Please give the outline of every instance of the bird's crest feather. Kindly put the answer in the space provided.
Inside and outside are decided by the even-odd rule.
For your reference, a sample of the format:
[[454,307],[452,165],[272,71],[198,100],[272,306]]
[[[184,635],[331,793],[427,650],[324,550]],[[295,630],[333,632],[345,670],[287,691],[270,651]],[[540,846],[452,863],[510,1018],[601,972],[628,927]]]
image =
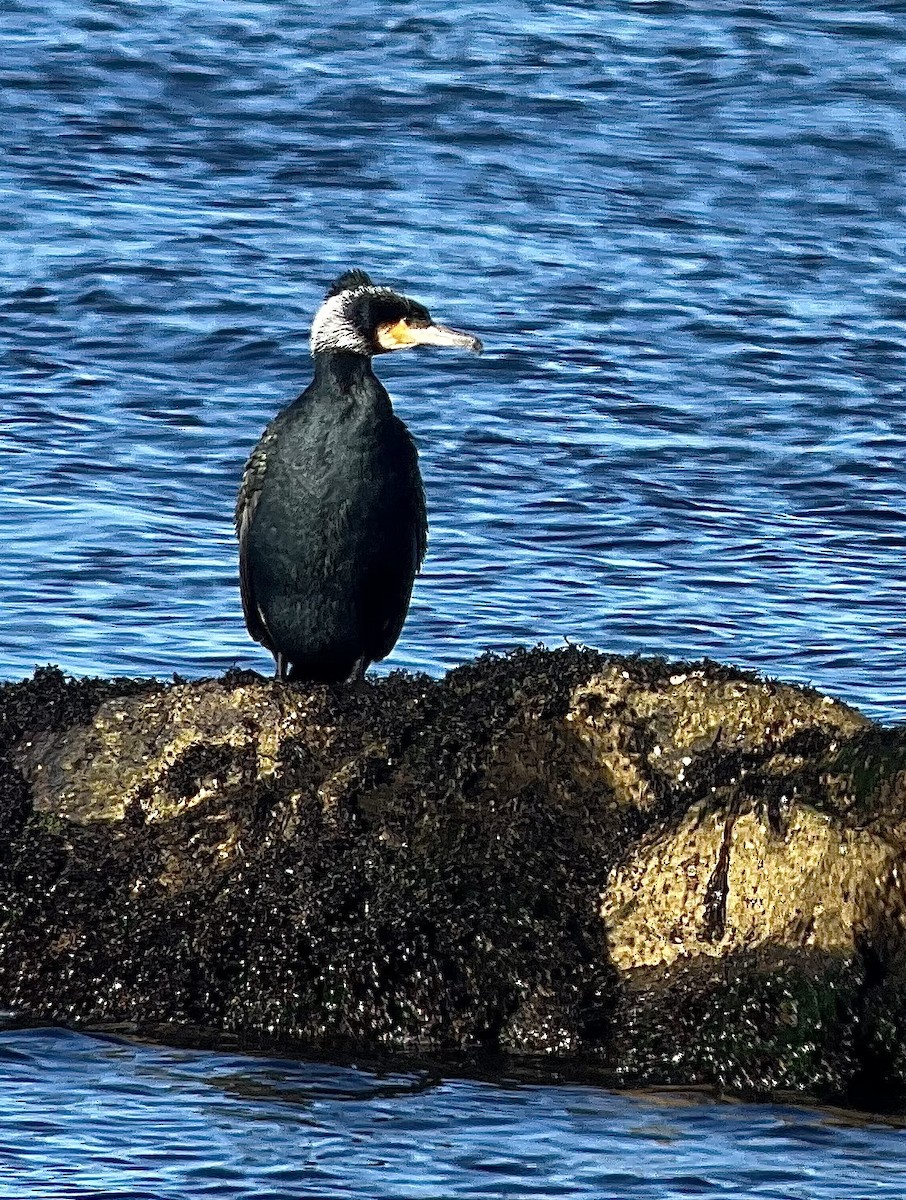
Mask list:
[[373,286],[372,280],[366,272],[358,269],[343,272],[331,285],[325,295],[325,299],[329,299],[345,291],[358,288]]

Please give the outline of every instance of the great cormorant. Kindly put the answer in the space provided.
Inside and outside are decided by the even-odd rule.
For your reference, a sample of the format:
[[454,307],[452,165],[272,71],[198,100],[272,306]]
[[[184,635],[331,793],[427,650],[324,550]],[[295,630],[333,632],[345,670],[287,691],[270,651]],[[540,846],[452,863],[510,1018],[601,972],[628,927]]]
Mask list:
[[372,370],[372,355],[424,345],[465,347],[480,352],[482,343],[471,335],[435,324],[424,306],[389,289],[375,286],[367,274],[355,269],[334,281],[315,317],[310,334],[315,376],[303,393],[268,425],[246,464],[236,506],[242,604],[248,632],[274,655],[278,677],[329,682],[360,678],[370,663],[384,658],[395,645],[407,613],[414,577],[423,562],[427,537],[425,500],[415,445],[404,423],[393,413],[390,398]]

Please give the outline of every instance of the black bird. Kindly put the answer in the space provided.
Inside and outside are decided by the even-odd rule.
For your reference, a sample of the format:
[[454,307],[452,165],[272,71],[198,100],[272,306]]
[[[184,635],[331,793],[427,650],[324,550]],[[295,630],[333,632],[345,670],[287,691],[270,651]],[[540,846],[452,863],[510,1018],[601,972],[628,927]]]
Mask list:
[[310,335],[315,377],[303,393],[268,425],[246,464],[234,516],[239,539],[242,606],[249,634],[274,654],[277,677],[329,682],[360,678],[371,662],[384,658],[395,645],[407,614],[413,582],[426,551],[427,525],[424,493],[414,442],[402,421],[394,415],[388,394],[371,369],[373,355],[423,345],[464,347],[479,352],[482,343],[471,335],[435,324],[424,306],[389,289],[375,286],[367,274],[355,269],[334,281],[315,317]]

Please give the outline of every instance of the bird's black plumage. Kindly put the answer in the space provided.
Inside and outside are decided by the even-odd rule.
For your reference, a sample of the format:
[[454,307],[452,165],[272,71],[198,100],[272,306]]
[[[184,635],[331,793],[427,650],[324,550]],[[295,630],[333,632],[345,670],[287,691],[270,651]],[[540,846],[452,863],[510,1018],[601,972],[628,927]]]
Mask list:
[[415,446],[404,424],[394,415],[388,394],[372,370],[371,355],[420,343],[480,346],[476,339],[433,324],[426,308],[373,283],[362,271],[341,275],[328,292],[311,331],[315,376],[303,393],[270,423],[251,455],[244,472],[236,508],[242,602],[249,634],[274,654],[279,675],[310,680],[338,681],[361,675],[369,664],[386,656],[395,645],[407,613],[413,582],[424,557],[427,537],[426,507]]

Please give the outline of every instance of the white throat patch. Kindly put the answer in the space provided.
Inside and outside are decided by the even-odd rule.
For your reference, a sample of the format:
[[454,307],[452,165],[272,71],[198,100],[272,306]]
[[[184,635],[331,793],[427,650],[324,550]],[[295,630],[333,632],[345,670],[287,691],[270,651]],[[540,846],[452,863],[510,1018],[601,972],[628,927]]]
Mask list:
[[316,313],[311,327],[310,346],[312,355],[327,351],[343,351],[371,356],[373,349],[366,336],[356,328],[351,319],[350,314],[353,303],[364,294],[381,295],[393,294],[384,288],[369,286],[346,290],[325,300]]

